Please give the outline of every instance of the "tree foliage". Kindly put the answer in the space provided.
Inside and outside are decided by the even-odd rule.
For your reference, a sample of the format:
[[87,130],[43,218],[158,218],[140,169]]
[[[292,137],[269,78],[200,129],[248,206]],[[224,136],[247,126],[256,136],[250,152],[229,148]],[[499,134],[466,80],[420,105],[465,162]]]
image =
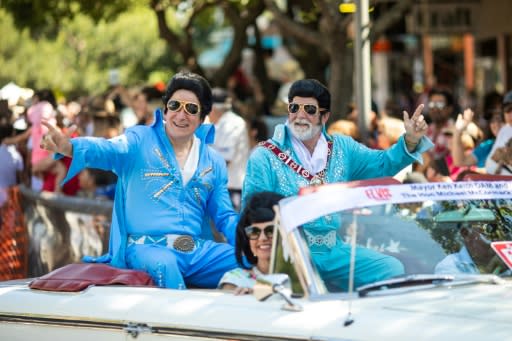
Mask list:
[[41,38],[37,40],[30,39],[29,29],[18,31],[14,25],[12,17],[0,9],[0,35],[5,38],[0,46],[0,66],[3,70],[0,74],[0,85],[15,80],[19,85],[36,88],[49,87],[66,94],[79,93],[99,93],[108,87],[108,71],[115,68],[119,70],[123,84],[130,85],[148,81],[156,73],[170,73],[177,68],[179,62],[159,37],[153,13],[147,8],[139,8],[120,15],[116,20],[110,23],[103,21],[96,23],[88,16],[78,14],[71,20],[62,21],[61,28],[55,38]]
[[[230,27],[233,36],[231,47],[222,65],[210,77],[212,83],[221,86],[226,84],[228,78],[236,69],[240,63],[242,50],[246,47],[248,42],[247,31],[248,27],[255,24],[256,19],[264,10],[263,0],[207,0],[185,1],[159,0],[150,0],[150,6],[154,11],[157,18],[160,37],[163,39],[179,53],[182,59],[184,67],[190,70],[202,74],[206,74],[198,62],[198,55],[201,50],[201,46],[209,40],[204,40],[205,36],[200,33],[207,32],[207,36],[214,31],[208,23],[215,23],[212,19],[215,15],[222,15],[216,23]],[[171,26],[168,16],[168,11],[174,11],[175,14],[180,14],[181,23],[179,31]]]
[[[264,11],[269,11],[280,28],[285,44],[301,65],[307,77],[320,79],[329,85],[332,97],[333,119],[338,118],[343,109],[352,98],[353,60],[353,50],[347,28],[352,21],[352,15],[341,14],[338,9],[339,1],[324,0],[136,0],[102,1],[98,0],[2,0],[0,4],[14,18],[8,22],[23,30],[10,33],[17,37],[14,41],[24,41],[20,46],[13,46],[13,39],[9,38],[0,48],[0,62],[16,71],[4,73],[0,78],[12,77],[28,84],[45,84],[60,85],[65,91],[69,89],[90,90],[98,89],[104,82],[108,69],[119,68],[125,83],[148,79],[150,71],[175,70],[181,67],[206,75],[206,71],[198,62],[199,54],[210,46],[212,33],[224,28],[230,31],[232,36],[230,48],[221,66],[208,76],[214,85],[225,86],[229,78],[240,64],[242,52],[248,45],[248,31],[251,27],[256,37],[256,75],[262,89],[269,89],[263,64],[256,20]],[[412,0],[397,0],[394,6],[372,24],[372,34],[376,36],[401,17],[412,4]],[[29,36],[39,40],[37,44],[25,41]],[[11,58],[14,48],[17,57]],[[2,22],[2,28],[9,24]]]
[[101,20],[112,21],[121,13],[125,12],[138,2],[135,0],[97,1],[81,0],[68,0],[64,1],[58,0],[2,0],[1,5],[13,16],[17,29],[23,29],[28,28],[32,36],[36,38],[51,35],[57,35],[63,20],[71,19],[80,14],[86,14],[96,22]]
[[[332,96],[331,107],[335,115],[330,116],[333,120],[341,118],[343,109],[352,98],[353,92],[353,47],[348,29],[353,20],[353,15],[341,14],[338,7],[340,2],[328,0],[288,0],[285,8],[279,7],[276,0],[264,0],[267,9],[271,11],[280,27],[281,31],[289,41],[290,49],[301,65],[308,76],[322,79],[322,75],[314,73],[327,69],[329,73],[326,78]],[[401,17],[404,12],[411,6],[413,0],[397,0],[396,5],[374,23],[373,36],[377,36]],[[320,63],[321,67],[313,70],[312,65]],[[316,59],[316,63],[311,62],[312,55]]]
[[[213,84],[225,85],[228,78],[240,64],[242,51],[247,45],[247,30],[262,12],[264,8],[262,0],[207,0],[187,1],[165,0],[127,0],[111,2],[88,0],[78,0],[63,2],[56,0],[42,1],[8,0],[0,3],[13,17],[16,27],[23,30],[24,40],[29,36],[37,39],[40,46],[55,42],[54,48],[72,59],[61,61],[59,56],[47,57],[48,65],[52,64],[51,58],[55,59],[55,65],[66,66],[72,63],[83,76],[79,89],[89,89],[94,88],[108,68],[121,68],[127,82],[132,78],[145,79],[144,74],[151,67],[158,69],[176,69],[178,65],[199,73],[205,74],[198,62],[198,55],[209,46],[211,33],[222,27],[229,28],[233,36],[231,48],[222,66],[209,76]],[[154,44],[154,35],[159,36],[166,45],[169,52],[166,58],[159,57],[149,62],[147,58],[139,54],[144,51],[151,55],[155,48],[149,48],[149,43]],[[78,84],[74,70],[69,70],[66,83]],[[133,22],[121,27],[124,15],[132,15]],[[35,83],[25,77],[21,77],[22,82]],[[29,17],[22,15],[28,12],[37,14]],[[153,18],[148,17],[148,8],[153,12]],[[157,51],[161,51],[162,45],[158,44]],[[117,35],[109,34],[117,30]]]

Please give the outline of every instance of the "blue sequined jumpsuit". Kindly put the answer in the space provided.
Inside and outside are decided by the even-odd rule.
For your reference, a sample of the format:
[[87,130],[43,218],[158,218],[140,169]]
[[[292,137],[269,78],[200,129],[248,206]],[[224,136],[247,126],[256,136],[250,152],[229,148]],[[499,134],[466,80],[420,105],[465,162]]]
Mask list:
[[[81,137],[72,139],[73,151],[72,162],[65,181],[72,177],[85,167],[97,168],[113,171],[118,177],[115,195],[108,253],[98,258],[85,257],[83,261],[108,263],[116,267],[140,269],[148,272],[158,285],[171,288],[184,288],[188,286],[215,288],[224,273],[237,267],[233,246],[238,215],[233,209],[227,189],[227,172],[225,162],[220,155],[207,145],[213,141],[214,130],[212,125],[202,125],[194,132],[201,142],[198,166],[192,178],[184,185],[171,143],[166,135],[161,111],[157,109],[153,126],[137,126],[127,129],[124,134],[108,140],[94,137]],[[216,227],[226,238],[229,243],[218,243],[200,238],[207,217],[211,218]],[[173,247],[172,241],[179,236],[189,236],[194,243],[185,250]]]
[[[405,145],[404,136],[400,137],[399,141],[387,150],[376,150],[370,149],[347,136],[339,135],[330,136],[324,131],[324,135],[328,141],[333,141],[332,152],[326,168],[325,183],[331,183],[374,178],[394,175],[414,161],[422,161],[421,154],[432,147],[432,142],[423,136],[414,153],[409,153]],[[303,226],[305,235],[315,264],[328,288],[334,291],[347,290],[350,255],[350,245],[343,242],[335,231],[339,225],[329,218],[325,217]],[[286,196],[297,195],[300,188],[310,186],[309,181],[295,172],[267,149],[261,146],[254,150],[248,162],[246,176],[243,187],[242,196],[242,205],[244,205],[248,197],[254,193],[262,191],[274,191]],[[397,259],[363,247],[358,247],[356,253],[355,287],[403,274],[404,270],[403,266]],[[295,162],[299,160],[293,150],[289,130],[284,124],[276,126],[274,134],[269,141],[291,157]]]

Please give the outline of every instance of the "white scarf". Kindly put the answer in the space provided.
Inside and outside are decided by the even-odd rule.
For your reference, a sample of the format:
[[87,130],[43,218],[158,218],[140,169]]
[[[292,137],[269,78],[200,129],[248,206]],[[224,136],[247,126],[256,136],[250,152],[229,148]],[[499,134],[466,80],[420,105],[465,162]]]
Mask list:
[[184,187],[187,184],[194,174],[197,168],[199,159],[199,153],[201,142],[194,134],[192,145],[188,156],[184,166],[181,170],[183,182]]
[[302,141],[297,138],[290,132],[292,144],[294,151],[299,159],[300,164],[307,170],[314,175],[326,168],[328,156],[328,148],[327,141],[324,135],[322,133],[319,139],[312,154],[309,151]]

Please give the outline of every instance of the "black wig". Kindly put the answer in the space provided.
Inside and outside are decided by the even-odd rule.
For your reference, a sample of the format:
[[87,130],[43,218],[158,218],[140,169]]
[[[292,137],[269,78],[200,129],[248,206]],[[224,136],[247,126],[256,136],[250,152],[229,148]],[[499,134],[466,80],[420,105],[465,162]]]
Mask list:
[[290,104],[295,96],[304,97],[312,97],[317,99],[320,109],[323,109],[322,112],[330,112],[331,96],[329,91],[323,84],[318,81],[314,79],[303,79],[294,82],[291,86],[289,92],[288,96],[288,100]]
[[257,262],[257,257],[252,253],[248,239],[245,232],[245,227],[249,226],[255,223],[270,221],[274,220],[275,214],[273,207],[285,196],[272,192],[259,192],[252,195],[247,202],[246,205],[241,213],[239,222],[237,226],[236,233],[235,253],[238,263],[244,268],[248,268],[247,264],[243,262],[243,255],[245,255],[248,262],[254,266]]
[[199,101],[201,111],[200,116],[202,121],[210,112],[212,108],[212,93],[211,88],[207,80],[201,76],[197,74],[189,72],[179,72],[173,76],[169,82],[162,98],[165,110],[168,102],[172,95],[178,90],[182,89],[191,91],[196,95]]

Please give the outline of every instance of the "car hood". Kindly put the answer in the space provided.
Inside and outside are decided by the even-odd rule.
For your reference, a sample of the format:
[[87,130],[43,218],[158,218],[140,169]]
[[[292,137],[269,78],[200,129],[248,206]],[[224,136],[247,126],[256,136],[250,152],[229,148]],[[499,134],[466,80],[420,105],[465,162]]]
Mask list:
[[[478,284],[454,287],[443,287],[375,297],[355,298],[349,301],[338,296],[324,297],[320,300],[294,299],[304,309],[300,312],[292,312],[281,309],[285,301],[275,297],[261,303],[251,296],[238,296],[217,290],[175,290],[152,288],[138,288],[115,286],[93,287],[79,293],[60,293],[31,290],[24,283],[0,287],[0,316],[36,317],[44,321],[57,319],[126,325],[127,323],[144,324],[163,332],[182,335],[208,335],[226,339],[253,340],[257,339],[280,340],[374,340],[377,336],[382,339],[405,340],[449,339],[458,340],[506,339],[510,337],[512,286],[508,281],[506,284]],[[354,322],[345,327],[344,323],[349,313],[349,307]]]
[[[349,327],[341,328],[339,323],[332,323],[321,330],[325,333],[333,335],[336,330],[343,330],[343,335],[346,339],[357,340],[373,340],[377,334],[381,339],[406,340],[427,340],[438,339],[463,340],[506,339],[510,338],[512,315],[510,307],[512,300],[512,283],[508,282],[500,285],[484,284],[477,284],[453,287],[441,287],[432,289],[407,292],[401,294],[376,297],[371,297],[353,300],[351,311],[354,322]],[[348,311],[348,303],[344,304],[343,310]]]

